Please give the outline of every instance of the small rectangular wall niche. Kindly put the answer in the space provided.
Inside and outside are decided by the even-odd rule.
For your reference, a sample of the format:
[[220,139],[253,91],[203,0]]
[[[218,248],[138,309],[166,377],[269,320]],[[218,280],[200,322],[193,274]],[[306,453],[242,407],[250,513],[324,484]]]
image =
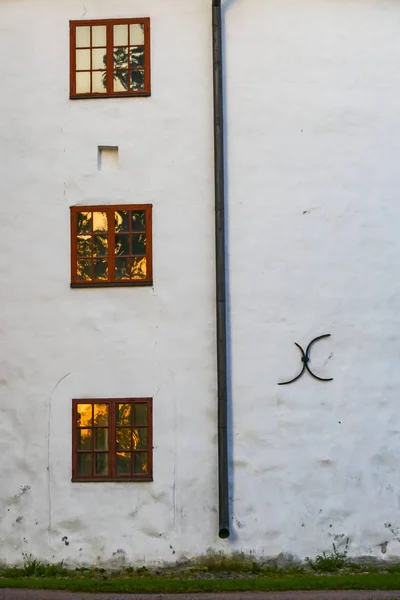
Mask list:
[[98,171],[115,171],[119,169],[119,163],[118,146],[98,146]]

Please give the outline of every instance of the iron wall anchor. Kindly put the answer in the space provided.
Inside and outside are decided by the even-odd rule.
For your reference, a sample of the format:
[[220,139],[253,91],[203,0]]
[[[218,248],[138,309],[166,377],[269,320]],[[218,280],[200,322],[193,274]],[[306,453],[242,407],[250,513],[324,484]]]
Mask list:
[[309,366],[310,358],[310,351],[312,346],[315,342],[324,338],[330,337],[331,334],[325,334],[315,338],[309,343],[305,352],[301,346],[297,343],[294,344],[299,348],[302,355],[301,360],[303,363],[303,367],[300,373],[294,378],[288,381],[278,383],[278,385],[285,385],[290,384],[298,380],[304,373],[307,370],[312,377],[320,381],[332,381],[334,378],[322,378],[318,376],[312,372]]

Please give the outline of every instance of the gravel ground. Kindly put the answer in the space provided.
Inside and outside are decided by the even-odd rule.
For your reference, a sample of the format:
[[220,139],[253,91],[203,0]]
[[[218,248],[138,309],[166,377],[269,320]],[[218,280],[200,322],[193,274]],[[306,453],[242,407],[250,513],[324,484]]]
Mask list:
[[366,591],[362,590],[340,591],[313,591],[279,592],[237,592],[233,593],[159,594],[105,594],[77,593],[65,591],[14,589],[0,589],[0,600],[374,600],[393,599],[400,600],[400,591]]

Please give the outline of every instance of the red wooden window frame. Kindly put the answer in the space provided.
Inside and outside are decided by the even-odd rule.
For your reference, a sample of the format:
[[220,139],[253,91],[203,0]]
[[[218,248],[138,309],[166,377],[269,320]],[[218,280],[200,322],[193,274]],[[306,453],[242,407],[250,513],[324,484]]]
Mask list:
[[[71,217],[71,287],[98,287],[121,286],[153,286],[152,261],[152,204],[133,204],[131,205],[102,205],[74,206],[70,207]],[[136,234],[146,234],[146,246],[145,255],[136,255],[146,257],[146,276],[142,278],[120,279],[116,278],[116,262],[125,257],[130,260],[134,260],[135,253],[132,247],[129,255],[115,255],[116,236],[124,234],[115,231],[114,222],[117,211],[130,211],[145,212],[145,231],[133,231],[131,223],[126,234],[132,237]],[[101,232],[103,237],[107,236],[108,256],[96,256],[93,244],[91,255],[78,255],[77,214],[86,212],[97,213],[95,212],[107,213],[108,227],[107,233]],[[78,277],[78,261],[90,261],[94,264],[96,260],[107,260],[108,266],[108,279],[96,279],[93,271],[93,280],[83,280]],[[99,234],[94,233],[92,221],[91,230],[87,235],[94,241]]]
[[[151,95],[151,71],[150,48],[150,17],[144,18],[118,19],[87,20],[70,21],[70,98],[74,99],[95,98],[149,96]],[[95,92],[77,93],[76,88],[76,75],[77,71],[76,66],[76,27],[106,26],[106,47],[106,64],[104,69],[101,70],[106,72],[106,81],[107,87],[104,93]],[[144,69],[127,68],[129,79],[131,71],[140,70],[144,70],[144,89],[134,90],[114,91],[114,47],[114,29],[114,25],[133,25],[141,23],[144,27]],[[79,48],[80,49],[94,49],[91,34],[91,45]],[[91,74],[98,69],[92,69],[92,58],[90,64],[90,69],[85,71]],[[128,38],[128,47],[137,47],[143,45],[131,44]]]
[[[92,399],[81,398],[72,400],[72,481],[76,482],[141,481],[153,481],[153,453],[152,398],[102,398]],[[122,449],[117,447],[117,431],[122,429],[131,432],[130,439],[134,437],[133,431],[146,430],[147,434],[147,445],[139,449],[132,448],[134,442],[131,442],[130,450]],[[81,427],[78,417],[78,405],[92,405],[91,424],[84,423]],[[121,454],[130,454],[130,474],[118,474],[117,461]],[[136,424],[134,410],[136,405],[147,405],[147,424]],[[99,405],[108,405],[108,420],[106,425],[102,421],[95,423],[95,407]],[[91,457],[89,462],[91,465],[90,474],[79,474],[78,460],[79,456],[84,454]],[[97,456],[108,454],[108,474],[96,474]],[[128,423],[125,418],[124,424],[118,423],[117,409],[119,405],[130,405],[131,409]],[[79,435],[80,430],[91,431],[89,438],[91,442],[90,448],[79,449]],[[96,434],[106,431],[107,431],[103,439],[107,439],[109,449],[97,449],[95,440],[102,438]],[[146,472],[142,473],[135,472],[135,461],[138,457],[140,463],[147,453]]]

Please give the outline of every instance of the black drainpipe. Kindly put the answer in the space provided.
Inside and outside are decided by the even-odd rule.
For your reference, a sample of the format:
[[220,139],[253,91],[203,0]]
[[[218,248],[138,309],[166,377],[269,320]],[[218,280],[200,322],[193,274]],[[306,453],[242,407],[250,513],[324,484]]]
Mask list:
[[213,26],[213,62],[214,84],[214,158],[215,180],[215,240],[216,262],[216,314],[217,336],[217,369],[218,391],[218,473],[219,495],[219,538],[226,538],[230,536],[229,525],[229,495],[228,466],[227,413],[227,330],[226,319],[225,236],[225,222],[224,207],[225,203],[224,168],[224,127],[222,37],[222,17],[221,0],[212,0]]

